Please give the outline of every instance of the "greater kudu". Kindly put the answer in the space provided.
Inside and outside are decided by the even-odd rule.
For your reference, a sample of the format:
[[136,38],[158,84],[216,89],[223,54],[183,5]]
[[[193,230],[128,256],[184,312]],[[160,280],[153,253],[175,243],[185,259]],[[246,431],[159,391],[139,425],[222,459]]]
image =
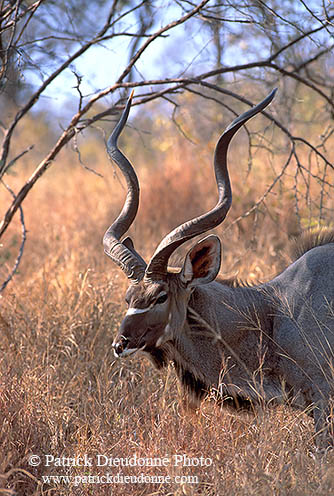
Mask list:
[[296,246],[295,261],[270,282],[249,287],[229,281],[214,281],[220,269],[221,245],[218,236],[210,235],[196,243],[186,256],[181,270],[168,268],[169,257],[181,244],[217,226],[224,220],[230,207],[232,195],[227,167],[227,152],[230,141],[239,128],[268,105],[274,97],[275,89],[260,103],[234,120],[219,139],[215,150],[214,165],[219,197],[217,205],[210,211],[177,227],[162,240],[148,264],[136,251],[130,237],[120,240],[135,219],[139,201],[139,184],[132,166],[117,146],[117,140],[126,123],[131,105],[131,94],[119,122],[112,133],[107,145],[108,153],[121,170],[126,179],[128,190],[125,203],[119,216],[106,232],[104,238],[105,253],[124,271],[130,281],[126,296],[128,309],[112,345],[116,356],[125,357],[138,351],[145,352],[158,369],[172,362],[190,401],[197,403],[211,389],[218,391],[223,398],[230,397],[238,404],[249,401],[253,404],[263,401],[273,403],[284,401],[313,413],[318,444],[328,443],[332,437],[331,402],[333,395],[333,378],[334,282],[334,233],[327,231],[307,234]]

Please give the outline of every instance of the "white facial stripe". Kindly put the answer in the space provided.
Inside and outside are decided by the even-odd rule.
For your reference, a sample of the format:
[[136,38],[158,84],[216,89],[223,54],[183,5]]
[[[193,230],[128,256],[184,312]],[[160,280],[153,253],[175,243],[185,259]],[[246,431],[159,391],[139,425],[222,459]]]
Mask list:
[[[155,304],[155,300],[152,304],[145,308],[141,308],[131,307],[127,310],[126,314],[127,316],[131,315],[144,313],[147,312],[153,308]],[[156,299],[160,298],[159,297],[167,295],[166,291],[161,291],[157,297]]]
[[146,308],[138,308],[132,307],[127,310],[126,315],[130,315],[144,313],[151,309],[152,306],[150,306]]

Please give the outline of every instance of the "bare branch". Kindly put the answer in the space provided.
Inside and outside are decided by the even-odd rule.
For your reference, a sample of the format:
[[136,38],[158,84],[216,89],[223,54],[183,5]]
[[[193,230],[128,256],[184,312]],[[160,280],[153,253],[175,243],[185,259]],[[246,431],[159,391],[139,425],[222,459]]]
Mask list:
[[116,83],[121,83],[130,72],[132,68],[147,48],[155,39],[159,37],[164,33],[184,23],[189,19],[199,12],[201,8],[207,4],[209,0],[202,0],[199,5],[192,10],[184,16],[180,18],[175,21],[170,23],[159,30],[150,37],[148,39],[138,51],[130,61],[128,65],[119,77]]
[[[77,108],[55,143],[47,152],[30,177],[13,197],[0,226],[0,239],[32,187],[48,169],[64,146],[71,141],[82,165],[87,168],[81,158],[77,140],[79,133],[99,120],[115,115],[121,110],[124,94],[133,88],[141,88],[132,105],[137,106],[163,99],[172,105],[172,118],[183,134],[185,132],[175,118],[176,111],[182,103],[178,95],[186,91],[216,102],[234,115],[233,101],[252,106],[253,102],[238,93],[251,94],[254,84],[265,86],[280,85],[282,101],[286,85],[286,101],[285,118],[265,111],[264,116],[274,125],[289,150],[287,159],[260,200],[246,214],[254,212],[286,174],[288,164],[294,164],[294,190],[297,211],[300,199],[311,205],[310,190],[312,181],[318,181],[322,188],[317,199],[321,220],[325,211],[328,192],[333,188],[327,174],[334,166],[326,156],[334,131],[330,128],[310,141],[307,137],[300,136],[296,126],[290,125],[289,117],[293,117],[292,105],[300,96],[294,97],[291,88],[307,94],[319,104],[327,118],[334,115],[333,90],[330,83],[331,53],[334,46],[331,37],[334,15],[330,5],[316,12],[310,4],[303,0],[301,9],[295,8],[288,14],[286,9],[261,0],[254,5],[230,1],[225,4],[203,1],[178,0],[176,7],[183,9],[178,17],[165,23],[152,13],[158,12],[158,4],[150,3],[150,19],[142,20],[147,11],[147,0],[125,6],[118,0],[113,0],[97,32],[88,31],[82,36],[68,12],[69,25],[53,32],[52,21],[46,21],[50,33],[44,28],[29,37],[31,22],[44,0],[38,0],[27,7],[20,1],[12,5],[6,4],[0,24],[0,58],[4,77],[11,62],[11,52],[22,55],[30,70],[39,67],[39,56],[52,64],[44,70],[45,78],[35,92],[30,95],[5,129],[0,158],[0,179],[30,148],[10,158],[14,133],[20,123],[60,75],[70,68],[76,79]],[[101,91],[85,93],[82,88],[82,78],[74,66],[95,44],[114,51],[113,39],[132,37],[120,75]],[[136,63],[150,53],[147,49],[160,40],[167,44],[174,34],[174,28],[189,24],[191,18],[196,26],[203,26],[192,39],[197,51],[187,53],[181,64],[177,63],[174,70],[155,79],[147,79]],[[213,63],[212,43],[219,43],[220,50],[225,36],[230,36],[231,42],[225,60],[221,49],[219,63]],[[249,158],[255,145],[254,136],[247,130]],[[95,104],[112,95],[112,103],[105,109]],[[251,44],[251,50],[243,53],[238,44],[244,41]],[[296,13],[304,10],[308,17],[298,24]],[[211,22],[216,23],[214,37],[208,26]],[[54,50],[55,45],[65,47],[63,51]],[[300,150],[306,151],[307,164]],[[260,144],[269,149],[269,141]],[[234,56],[238,51],[246,56]],[[239,89],[242,85],[247,88],[245,92]],[[231,83],[238,83],[238,91]],[[259,52],[262,43],[265,48]],[[247,32],[243,29],[247,23]]]
[[[4,282],[0,285],[0,294],[5,289],[8,284],[12,279],[16,273],[18,269],[23,255],[26,238],[26,230],[23,211],[21,204],[20,206],[19,204],[20,218],[22,234],[22,239],[18,255],[15,262],[13,267],[10,273]],[[11,188],[1,180],[1,182],[4,186],[10,193],[15,200],[15,195]]]

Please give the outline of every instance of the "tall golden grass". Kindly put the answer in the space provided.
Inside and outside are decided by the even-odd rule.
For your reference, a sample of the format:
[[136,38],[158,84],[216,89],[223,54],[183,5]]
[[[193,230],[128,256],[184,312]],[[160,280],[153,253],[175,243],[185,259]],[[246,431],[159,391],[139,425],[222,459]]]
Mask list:
[[[126,278],[103,253],[101,238],[106,228],[116,216],[122,203],[125,191],[104,154],[90,143],[85,145],[103,178],[94,175],[77,164],[75,155],[68,151],[37,185],[24,204],[28,240],[20,270],[1,297],[0,320],[1,335],[0,386],[0,494],[35,495],[168,495],[326,495],[334,493],[334,473],[331,454],[321,457],[315,453],[312,421],[306,414],[284,407],[263,409],[255,414],[235,412],[206,400],[197,413],[184,412],[179,403],[179,387],[172,369],[159,373],[144,359],[116,360],[111,349],[111,343],[124,311],[123,297],[127,284]],[[256,156],[252,173],[246,178],[247,162],[235,145],[231,153],[231,171],[235,202],[226,225],[217,229],[224,246],[223,275],[235,274],[252,281],[267,279],[281,269],[286,261],[284,253],[288,238],[298,231],[291,192],[279,186],[257,212],[231,226],[233,220],[244,212],[260,197],[272,179],[273,170],[263,152]],[[164,234],[174,226],[215,204],[215,188],[211,167],[212,145],[192,147],[183,143],[181,148],[176,139],[160,163],[139,170],[142,189],[141,207],[131,234],[139,251],[148,259]],[[200,457],[212,461],[206,466],[126,467],[100,467],[95,463],[97,454],[129,459],[135,455],[144,458],[160,458],[184,455],[195,460]],[[89,481],[88,476],[116,475],[119,471],[125,475],[171,476],[170,483],[157,482],[136,484],[98,483],[96,478]],[[17,220],[3,239],[2,256],[2,278],[10,267],[19,245],[19,225]],[[85,456],[93,458],[93,466],[65,466],[67,460]],[[14,190],[28,172],[29,164],[10,178]],[[46,465],[46,454],[63,459],[62,466]],[[40,456],[41,464],[34,466],[30,455]],[[69,480],[58,478],[46,480],[45,476],[70,476]],[[196,476],[198,479],[174,479],[178,476]]]

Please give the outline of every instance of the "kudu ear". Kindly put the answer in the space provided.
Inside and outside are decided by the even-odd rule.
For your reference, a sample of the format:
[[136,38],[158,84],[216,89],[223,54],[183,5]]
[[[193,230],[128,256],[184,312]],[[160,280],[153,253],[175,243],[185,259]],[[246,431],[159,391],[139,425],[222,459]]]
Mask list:
[[221,260],[221,244],[219,238],[214,235],[210,235],[199,241],[187,254],[180,275],[182,282],[189,287],[208,283],[214,280],[219,272]]

